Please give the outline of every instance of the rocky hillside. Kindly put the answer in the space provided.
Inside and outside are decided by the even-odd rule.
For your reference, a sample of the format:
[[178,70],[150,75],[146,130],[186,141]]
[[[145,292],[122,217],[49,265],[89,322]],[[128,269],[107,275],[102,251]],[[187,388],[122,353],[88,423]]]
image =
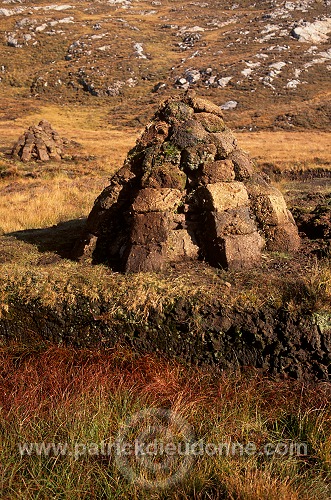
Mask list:
[[106,103],[110,110],[112,123],[135,125],[143,123],[162,96],[190,88],[195,88],[221,105],[228,116],[229,125],[241,129],[255,130],[259,128],[310,128],[327,129],[330,124],[331,21],[330,0],[265,0],[253,3],[246,0],[238,0],[231,2],[211,0],[194,1],[174,0],[99,0],[92,2],[77,0],[52,4],[44,0],[4,0],[0,2],[1,42],[2,61],[0,69],[1,94],[7,97],[20,96],[60,102],[81,102],[93,105]]

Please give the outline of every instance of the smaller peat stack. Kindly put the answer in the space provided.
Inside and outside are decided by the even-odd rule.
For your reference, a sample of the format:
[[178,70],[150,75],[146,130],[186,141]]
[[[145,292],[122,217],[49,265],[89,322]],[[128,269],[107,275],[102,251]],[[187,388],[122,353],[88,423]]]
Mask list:
[[26,162],[38,160],[44,162],[51,160],[60,161],[64,154],[64,147],[69,142],[60,137],[58,133],[53,129],[50,123],[46,120],[41,120],[37,126],[31,126],[18,140],[14,146],[11,153],[12,157],[19,158],[21,161]]
[[238,147],[236,139],[224,123],[221,108],[189,91],[183,98],[170,98],[162,104],[133,149],[129,152],[122,168],[111,178],[110,183],[97,199],[87,221],[86,229],[74,248],[73,257],[77,259],[91,258],[93,263],[107,263],[116,271],[132,272],[161,270],[169,263],[193,259],[202,259],[216,267],[239,269],[254,266],[259,262],[263,248],[275,251],[296,251],[299,245],[298,230],[281,193],[265,181],[256,171],[254,164],[247,154]]

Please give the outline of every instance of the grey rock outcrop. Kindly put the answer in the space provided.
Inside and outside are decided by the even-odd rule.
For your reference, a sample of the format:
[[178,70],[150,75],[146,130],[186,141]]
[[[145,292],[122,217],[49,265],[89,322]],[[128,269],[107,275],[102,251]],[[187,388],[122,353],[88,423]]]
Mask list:
[[291,35],[299,41],[309,43],[316,43],[327,42],[329,37],[328,35],[331,31],[331,18],[327,18],[310,23],[310,22],[303,21],[297,26],[292,29]]
[[76,259],[92,258],[92,262],[106,262],[115,270],[129,272],[162,270],[170,262],[194,259],[203,259],[216,267],[239,269],[254,266],[259,262],[263,248],[282,251],[294,251],[298,249],[299,239],[297,228],[281,193],[269,184],[257,173],[253,162],[246,153],[239,148],[235,137],[223,122],[221,107],[197,96],[192,92],[187,92],[184,98],[170,98],[162,104],[127,157],[122,168],[112,177],[109,184],[97,199],[87,221],[86,227],[73,252]]

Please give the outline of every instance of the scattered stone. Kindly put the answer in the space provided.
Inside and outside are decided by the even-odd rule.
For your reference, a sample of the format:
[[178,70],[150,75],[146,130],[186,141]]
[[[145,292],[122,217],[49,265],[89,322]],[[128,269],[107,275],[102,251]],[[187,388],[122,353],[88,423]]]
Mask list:
[[11,47],[18,48],[22,48],[22,46],[18,41],[13,35],[8,35],[7,38],[7,45]]
[[0,16],[4,16],[7,17],[19,14],[25,10],[25,8],[15,7],[17,8],[11,9],[1,8],[0,11]]
[[280,61],[280,62],[270,64],[269,67],[268,75],[262,78],[261,79],[264,85],[270,86],[274,79],[280,75],[282,68],[286,66],[285,62]]
[[185,35],[187,33],[195,33],[204,32],[205,30],[205,29],[199,26],[187,27],[185,26],[181,28],[178,33],[179,36]]
[[187,33],[182,34],[182,42],[179,42],[178,45],[182,51],[189,49],[187,48],[192,48],[195,44],[197,42],[201,39],[201,34],[197,32],[191,32]]
[[304,21],[302,21],[299,25],[292,29],[291,34],[296,39],[301,42],[312,43],[319,43],[328,41],[328,35],[331,31],[331,18],[327,18],[327,19],[316,21],[312,23]]
[[45,30],[45,29],[49,26],[45,23],[41,25],[36,27],[35,30],[36,32],[40,32]]
[[288,81],[287,85],[285,86],[289,89],[296,89],[301,83],[301,81],[296,79]]
[[67,4],[59,5],[54,4],[50,5],[42,7],[35,7],[35,10],[42,9],[46,11],[50,10],[61,11],[71,9],[74,7],[72,6]]
[[232,77],[223,77],[219,79],[218,78],[217,84],[218,82],[218,86],[222,88],[226,87],[229,82],[231,81]]
[[222,110],[229,110],[234,109],[238,106],[238,102],[236,101],[230,100],[232,101],[227,101],[227,102],[220,106]]
[[272,69],[275,69],[277,71],[281,71],[281,70],[285,65],[286,67],[286,63],[281,61],[279,62],[273,63],[268,66]]
[[128,154],[123,166],[112,178],[109,185],[97,199],[87,221],[85,229],[73,251],[75,259],[91,259],[93,263],[108,263],[114,270],[128,272],[146,272],[164,270],[169,263],[194,259],[204,259],[213,266],[237,269],[258,265],[264,245],[270,250],[287,251],[297,250],[299,243],[297,228],[280,192],[268,184],[256,174],[254,164],[247,154],[238,147],[236,140],[224,123],[220,106],[197,96],[190,90],[182,99],[174,97],[163,102],[135,146]]
[[107,3],[111,5],[120,5],[124,8],[132,6],[131,5],[131,1],[129,0],[107,0]]
[[22,161],[25,162],[38,160],[43,162],[51,160],[58,161],[65,155],[64,150],[65,146],[68,142],[59,136],[59,135],[52,127],[49,122],[45,120],[41,120],[37,126],[31,126],[18,140],[14,146],[11,153],[12,156],[18,158]]
[[189,87],[189,82],[184,78],[178,78],[176,81],[176,86],[181,88],[185,90],[187,90]]
[[161,82],[157,83],[153,88],[152,91],[153,93],[158,92],[162,90],[165,90],[167,88],[167,84],[163,82]]
[[201,76],[200,71],[196,70],[187,70],[186,73],[186,81],[187,81],[191,84],[193,84],[200,80]]
[[134,45],[134,49],[137,55],[140,59],[147,59],[147,57],[144,53],[144,50],[142,44],[138,43],[135,43]]

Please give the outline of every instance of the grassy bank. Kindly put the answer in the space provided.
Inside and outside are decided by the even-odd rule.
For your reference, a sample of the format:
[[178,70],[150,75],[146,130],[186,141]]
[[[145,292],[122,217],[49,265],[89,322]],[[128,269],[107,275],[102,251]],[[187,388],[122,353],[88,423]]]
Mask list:
[[[115,350],[101,351],[79,350],[39,344],[26,346],[14,345],[0,350],[1,452],[0,482],[3,499],[44,499],[48,498],[79,499],[121,498],[126,499],[164,498],[185,499],[239,499],[246,500],[311,499],[322,500],[330,498],[331,448],[331,415],[329,387],[325,384],[307,385],[292,381],[268,379],[252,369],[230,374],[212,372],[206,369],[190,368],[152,356],[140,357],[118,346]],[[112,455],[102,454],[100,443],[114,442],[124,420],[149,408],[167,408],[176,418],[192,427],[194,434],[194,442],[255,444],[258,451],[254,453],[204,454],[196,456],[175,487],[153,488],[159,478],[155,470],[140,468],[135,471],[135,481],[130,483]],[[21,455],[19,445],[42,442],[68,444],[67,453],[38,454],[34,449]],[[301,452],[285,453],[291,443],[306,443]],[[267,443],[279,452],[268,455],[261,451]],[[146,434],[143,421],[138,421],[137,432]],[[167,432],[171,434],[174,423],[168,421]],[[149,489],[142,487],[148,479]]]

